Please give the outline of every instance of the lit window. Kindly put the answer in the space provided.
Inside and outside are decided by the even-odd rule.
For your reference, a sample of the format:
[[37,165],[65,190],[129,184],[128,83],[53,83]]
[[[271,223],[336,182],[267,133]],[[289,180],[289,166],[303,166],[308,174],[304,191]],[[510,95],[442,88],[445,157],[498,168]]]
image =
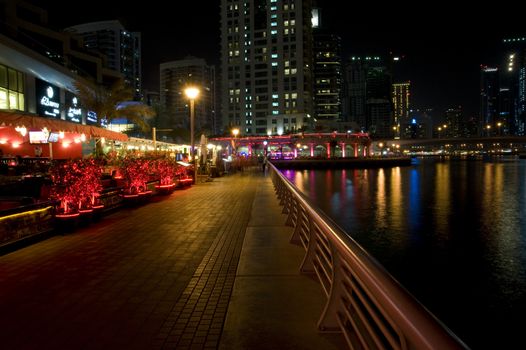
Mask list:
[[278,34],[277,33],[277,30],[271,30],[271,34],[274,35]]
[[8,109],[7,92],[7,90],[5,89],[0,88],[0,109]]

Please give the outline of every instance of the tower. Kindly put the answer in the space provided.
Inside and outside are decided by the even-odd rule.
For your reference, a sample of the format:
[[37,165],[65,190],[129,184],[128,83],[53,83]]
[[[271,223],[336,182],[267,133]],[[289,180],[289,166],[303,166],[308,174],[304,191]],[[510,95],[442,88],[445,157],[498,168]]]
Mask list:
[[485,66],[481,66],[480,93],[480,109],[479,132],[480,136],[488,135],[487,130],[495,127],[499,119],[498,104],[499,106],[499,73],[497,68]]
[[[234,0],[221,0],[221,84],[222,88],[221,109],[224,133],[235,127],[240,129],[241,134],[254,135],[265,135],[276,132],[294,131],[304,128],[313,112],[312,81],[313,71],[312,55],[311,0],[295,1],[259,0],[246,1]],[[278,119],[284,121],[282,129],[278,130],[275,126]]]
[[395,138],[400,137],[400,127],[403,121],[409,118],[410,104],[410,82],[403,83],[398,83],[392,84],[393,113],[394,120],[394,124],[393,129]]
[[186,59],[162,63],[160,66],[160,102],[165,111],[164,120],[160,120],[160,124],[164,127],[175,128],[189,128],[189,120],[188,99],[184,93],[184,89],[190,85],[197,87],[200,91],[198,101],[195,105],[195,130],[199,132],[204,132],[208,134],[212,134],[216,133],[215,105],[215,67],[207,65],[204,59],[193,57],[186,57]]
[[119,72],[123,75],[126,85],[133,89],[134,93],[136,99],[140,99],[142,79],[141,62],[141,37],[140,33],[127,31],[120,22],[116,20],[111,21],[91,22],[70,27],[65,29],[65,31],[71,32],[82,37],[84,41],[84,45],[89,51],[101,53],[106,56],[105,66],[110,69]]

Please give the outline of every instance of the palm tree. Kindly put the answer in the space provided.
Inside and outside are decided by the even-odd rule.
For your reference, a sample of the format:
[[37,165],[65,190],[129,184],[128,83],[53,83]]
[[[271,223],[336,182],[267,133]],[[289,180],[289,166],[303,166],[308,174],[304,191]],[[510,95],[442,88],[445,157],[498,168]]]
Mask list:
[[[125,102],[133,101],[133,91],[124,85],[124,80],[120,79],[109,87],[101,85],[89,85],[79,81],[75,81],[76,94],[79,99],[81,104],[85,109],[95,112],[99,119],[99,123],[104,118],[109,123],[118,118],[125,118],[132,123],[140,127],[144,132],[150,129],[147,119],[154,117],[155,113],[154,109],[147,105],[138,102],[124,103]],[[102,150],[98,141],[96,152],[97,156],[102,155]]]

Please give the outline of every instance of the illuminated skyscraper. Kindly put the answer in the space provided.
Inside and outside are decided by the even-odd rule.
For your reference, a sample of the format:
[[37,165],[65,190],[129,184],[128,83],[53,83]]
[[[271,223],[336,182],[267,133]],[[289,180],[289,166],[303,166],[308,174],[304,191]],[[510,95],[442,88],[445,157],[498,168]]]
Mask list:
[[336,35],[320,33],[314,33],[314,88],[315,110],[315,116],[318,122],[327,121],[341,121],[342,114],[341,109],[342,76],[341,57],[341,39]]
[[410,82],[406,82],[404,83],[396,83],[392,85],[392,91],[394,122],[393,129],[395,137],[400,137],[400,127],[403,121],[409,118],[410,104]]
[[495,128],[496,124],[499,120],[498,102],[499,100],[499,74],[498,69],[486,66],[481,66],[480,93],[480,108],[479,131],[480,136],[488,136],[488,129]]
[[505,57],[501,73],[502,87],[509,90],[508,93],[511,105],[507,122],[511,134],[523,136],[526,135],[526,37],[516,37],[514,38],[504,39],[503,42]]
[[[312,78],[313,74],[312,43],[311,0],[295,1],[261,0],[244,1],[238,0],[221,0],[221,91],[221,110],[224,133],[235,127],[243,134],[252,135],[266,135],[270,133],[282,133],[303,128],[313,113]],[[284,121],[278,128],[278,119]]]

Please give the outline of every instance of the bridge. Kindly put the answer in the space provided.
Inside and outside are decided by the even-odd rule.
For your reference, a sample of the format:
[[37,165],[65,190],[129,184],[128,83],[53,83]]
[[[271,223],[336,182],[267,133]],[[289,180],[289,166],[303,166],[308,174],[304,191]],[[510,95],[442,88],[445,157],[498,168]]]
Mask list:
[[209,142],[234,149],[238,152],[249,156],[254,155],[269,154],[274,158],[320,157],[326,158],[341,157],[364,157],[368,156],[370,152],[371,140],[367,133],[302,133],[286,135],[262,136],[230,137],[211,138]]
[[373,145],[375,150],[386,148],[404,150],[416,152],[421,151],[429,151],[444,150],[450,152],[460,152],[465,151],[486,152],[507,150],[512,153],[519,153],[526,150],[526,136],[494,136],[490,137],[456,138],[409,139],[388,139],[374,140]]

